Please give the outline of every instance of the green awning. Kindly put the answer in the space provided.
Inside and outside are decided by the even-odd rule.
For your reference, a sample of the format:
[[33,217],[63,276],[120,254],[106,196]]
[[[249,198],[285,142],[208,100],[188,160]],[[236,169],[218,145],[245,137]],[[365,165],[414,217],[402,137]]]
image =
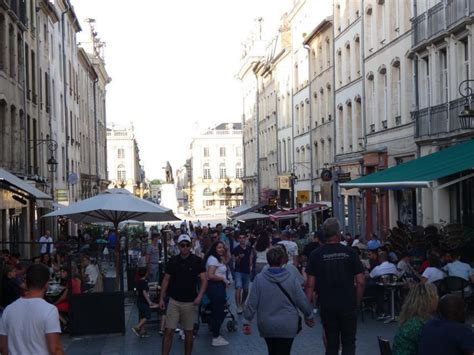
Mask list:
[[341,183],[340,186],[347,189],[354,188],[375,188],[380,187],[391,188],[403,188],[430,187],[433,181],[447,176],[474,168],[474,138],[465,142],[460,143],[432,154],[392,167],[382,171],[364,176],[346,183]]

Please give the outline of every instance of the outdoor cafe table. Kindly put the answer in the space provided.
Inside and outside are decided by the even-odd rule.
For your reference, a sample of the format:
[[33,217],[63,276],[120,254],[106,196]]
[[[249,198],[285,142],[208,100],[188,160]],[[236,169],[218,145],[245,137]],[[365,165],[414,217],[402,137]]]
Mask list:
[[395,308],[395,294],[396,290],[401,288],[407,283],[403,282],[397,281],[395,282],[377,282],[377,285],[385,288],[389,290],[390,291],[391,313],[389,318],[384,321],[385,324],[396,321]]
[[66,288],[58,283],[50,283],[50,284],[47,291],[46,290],[45,297],[46,301],[51,302],[49,303],[54,303],[54,302],[61,294],[64,290]]

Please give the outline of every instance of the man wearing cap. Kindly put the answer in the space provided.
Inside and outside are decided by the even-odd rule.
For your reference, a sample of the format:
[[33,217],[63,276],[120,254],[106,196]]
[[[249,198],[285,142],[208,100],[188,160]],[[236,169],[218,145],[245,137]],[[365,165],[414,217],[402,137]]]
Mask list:
[[160,235],[158,231],[153,231],[151,235],[151,244],[147,246],[146,255],[146,263],[148,271],[148,282],[158,282],[159,262],[159,248],[158,241]]
[[[191,239],[187,234],[183,234],[178,237],[177,243],[179,250],[179,255],[171,257],[167,264],[161,288],[159,307],[163,310],[165,309],[165,295],[169,296],[169,303],[167,309],[165,327],[165,333],[162,344],[162,355],[169,355],[172,345],[173,334],[179,323],[185,334],[185,355],[190,355],[192,351],[193,341],[193,332],[195,316],[199,305],[207,287],[206,269],[203,260],[199,257],[191,253]],[[198,286],[197,282],[199,277],[200,281],[199,293],[197,292]]]

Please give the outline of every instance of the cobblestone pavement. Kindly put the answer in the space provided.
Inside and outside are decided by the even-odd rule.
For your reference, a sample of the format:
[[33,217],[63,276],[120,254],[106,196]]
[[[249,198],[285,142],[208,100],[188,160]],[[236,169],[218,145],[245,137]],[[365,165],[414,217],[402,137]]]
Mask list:
[[[138,338],[131,332],[130,327],[137,323],[137,311],[135,305],[129,304],[125,308],[127,322],[126,335],[119,334],[73,337],[62,335],[62,341],[68,355],[96,355],[137,354],[144,355],[161,354],[161,337],[158,333],[158,325],[152,324],[146,327],[151,337],[142,339]],[[237,333],[228,333],[224,323],[222,335],[230,342],[229,346],[215,348],[211,346],[211,337],[205,326],[201,327],[198,335],[195,340],[193,354],[200,355],[208,354],[223,355],[263,355],[267,354],[264,340],[259,337],[255,320],[252,325],[252,334],[247,336],[242,333],[242,319],[240,315]],[[377,339],[378,334],[392,341],[397,327],[396,323],[387,324],[374,320],[367,316],[364,322],[358,320],[357,355],[374,355],[379,354]],[[318,317],[317,325],[312,329],[305,327],[296,338],[292,350],[292,354],[325,354],[321,334],[321,325]],[[176,334],[173,344],[173,355],[183,354],[183,341]]]

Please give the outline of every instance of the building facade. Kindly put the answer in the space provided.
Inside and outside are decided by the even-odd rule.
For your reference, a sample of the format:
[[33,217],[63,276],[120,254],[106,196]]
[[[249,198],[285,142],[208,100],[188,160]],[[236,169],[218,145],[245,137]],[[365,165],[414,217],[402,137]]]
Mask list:
[[[76,41],[76,33],[82,29],[70,2],[66,0],[48,1],[44,0],[4,1],[0,3],[0,168],[5,171],[1,188],[0,239],[5,242],[34,240],[48,228],[55,232],[57,227],[54,221],[49,221],[38,218],[53,208],[53,202],[67,204],[83,197],[80,172],[82,161],[87,162],[86,152],[81,152],[81,143],[89,140],[91,155],[101,148],[97,139],[90,141],[96,134],[105,135],[105,124],[101,132],[84,130],[79,134],[81,121],[94,127],[98,109],[105,106],[105,86],[109,80],[102,62],[103,72],[107,79],[103,81],[103,99],[93,94],[82,103],[83,111],[79,111],[79,97],[86,96],[85,92],[79,92],[79,87],[86,87],[87,83],[79,79],[79,68],[93,76],[97,74],[97,70],[91,62],[83,61],[79,64],[80,51]],[[94,181],[106,180],[105,159],[101,159],[92,175]],[[19,187],[22,183],[14,178],[19,178],[28,185]],[[14,197],[22,195],[20,204]],[[21,254],[28,255],[29,250],[23,249]],[[95,58],[94,53],[86,53],[91,58]],[[105,109],[101,117],[105,123]],[[40,194],[49,195],[49,200]],[[10,248],[19,248],[15,244]],[[96,106],[92,104],[95,98]]]
[[142,185],[145,181],[140,164],[139,150],[137,141],[135,137],[134,128],[132,124],[128,126],[122,126],[111,124],[107,129],[107,161],[108,177],[110,181],[109,188],[124,188],[136,195],[140,195]]
[[191,186],[189,195],[192,195],[189,206],[195,214],[218,213],[226,213],[226,208],[240,206],[243,199],[243,186],[242,182],[243,170],[242,127],[240,123],[222,123],[200,134],[193,137],[190,146],[190,152]]

